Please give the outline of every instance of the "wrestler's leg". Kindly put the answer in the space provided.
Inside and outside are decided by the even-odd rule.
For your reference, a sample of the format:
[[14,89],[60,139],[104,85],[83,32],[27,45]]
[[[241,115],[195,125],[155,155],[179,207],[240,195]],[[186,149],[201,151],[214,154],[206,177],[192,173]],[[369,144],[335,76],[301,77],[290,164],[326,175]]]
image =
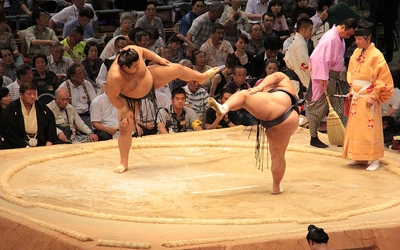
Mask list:
[[213,98],[209,98],[208,105],[214,109],[218,115],[225,114],[231,110],[233,111],[241,109],[246,101],[247,97],[251,94],[246,90],[242,90],[236,92],[223,104],[222,105],[217,102]]
[[271,169],[273,180],[271,194],[279,194],[283,192],[283,189],[279,186],[282,180],[286,169],[286,163],[285,156],[286,150],[290,140],[291,135],[294,133],[298,126],[298,115],[296,111],[292,111],[292,113],[284,122],[270,128],[266,130],[266,135],[268,140],[270,153],[272,162],[271,165]]
[[[129,116],[125,126],[122,123],[125,121],[122,121],[120,111],[118,115],[120,123],[119,129],[118,144],[120,155],[120,163],[114,170],[115,173],[121,173],[125,172],[128,168],[129,151],[131,147],[132,139],[132,133],[134,125],[134,123],[133,116],[134,118],[132,111],[128,111],[130,115]],[[138,107],[135,107],[135,110],[138,110]]]
[[161,87],[165,85],[175,79],[178,78],[184,81],[196,81],[202,84],[211,77],[221,70],[217,66],[203,73],[198,72],[194,70],[179,64],[172,63],[167,66],[153,65],[148,67],[153,76],[154,88],[156,89]]

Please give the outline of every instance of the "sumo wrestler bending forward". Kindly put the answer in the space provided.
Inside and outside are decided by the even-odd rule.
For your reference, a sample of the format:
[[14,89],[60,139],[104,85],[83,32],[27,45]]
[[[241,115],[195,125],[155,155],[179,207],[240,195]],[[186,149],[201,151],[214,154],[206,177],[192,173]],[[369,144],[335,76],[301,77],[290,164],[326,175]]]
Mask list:
[[283,192],[280,186],[281,181],[284,175],[286,167],[285,154],[290,138],[297,128],[299,120],[298,97],[296,92],[291,82],[287,76],[279,72],[267,76],[257,87],[246,90],[239,91],[234,94],[222,105],[218,103],[212,98],[209,99],[209,106],[215,109],[218,115],[226,114],[229,110],[233,111],[244,108],[255,117],[261,121],[261,125],[265,128],[266,136],[269,143],[269,149],[272,161],[271,166],[271,170],[273,178],[273,182],[271,194],[279,194]]
[[[155,98],[154,89],[160,88],[176,78],[186,81],[195,81],[203,83],[209,78],[215,75],[219,70],[219,68],[213,68],[203,73],[198,72],[179,64],[169,63],[169,61],[144,48],[132,45],[128,46],[121,50],[108,71],[106,83],[106,92],[110,101],[118,110],[118,118],[120,123],[119,130],[118,144],[120,153],[120,163],[113,171],[117,173],[122,173],[128,169],[129,150],[132,142],[132,133],[135,123],[134,119],[138,114],[139,110],[140,100],[150,96]],[[144,59],[150,60],[158,64],[153,65],[146,67]]]

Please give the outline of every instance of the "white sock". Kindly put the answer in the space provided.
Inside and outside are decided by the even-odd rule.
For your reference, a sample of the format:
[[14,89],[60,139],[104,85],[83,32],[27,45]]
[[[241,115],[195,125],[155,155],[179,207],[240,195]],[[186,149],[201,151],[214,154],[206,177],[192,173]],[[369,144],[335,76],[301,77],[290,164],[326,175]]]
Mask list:
[[226,104],[222,104],[220,107],[222,113],[225,114],[229,112],[229,108]]
[[371,161],[373,162],[368,166],[366,170],[368,171],[372,171],[376,170],[380,167],[379,162],[379,160],[373,160],[375,161]]

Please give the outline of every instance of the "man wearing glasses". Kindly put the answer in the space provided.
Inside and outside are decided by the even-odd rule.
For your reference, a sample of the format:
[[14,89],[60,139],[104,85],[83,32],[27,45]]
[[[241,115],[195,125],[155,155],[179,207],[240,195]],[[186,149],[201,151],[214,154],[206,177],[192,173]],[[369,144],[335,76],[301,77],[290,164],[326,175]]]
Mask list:
[[76,57],[80,60],[82,60],[84,56],[84,49],[86,44],[83,41],[84,32],[82,27],[78,26],[75,26],[71,31],[68,36],[63,40],[61,42],[64,46],[64,51],[65,49],[64,55],[65,57],[69,57],[73,59]]

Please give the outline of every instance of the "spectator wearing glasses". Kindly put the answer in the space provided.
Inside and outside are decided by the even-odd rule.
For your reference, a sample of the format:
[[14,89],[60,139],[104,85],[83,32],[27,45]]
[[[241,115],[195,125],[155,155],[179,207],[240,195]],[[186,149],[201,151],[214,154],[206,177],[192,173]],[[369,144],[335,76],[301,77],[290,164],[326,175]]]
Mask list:
[[86,45],[83,41],[84,32],[83,28],[79,26],[75,26],[71,31],[69,35],[63,40],[61,42],[64,46],[64,55],[65,57],[69,57],[73,59],[77,58],[80,60],[82,60],[84,56],[84,49]]

